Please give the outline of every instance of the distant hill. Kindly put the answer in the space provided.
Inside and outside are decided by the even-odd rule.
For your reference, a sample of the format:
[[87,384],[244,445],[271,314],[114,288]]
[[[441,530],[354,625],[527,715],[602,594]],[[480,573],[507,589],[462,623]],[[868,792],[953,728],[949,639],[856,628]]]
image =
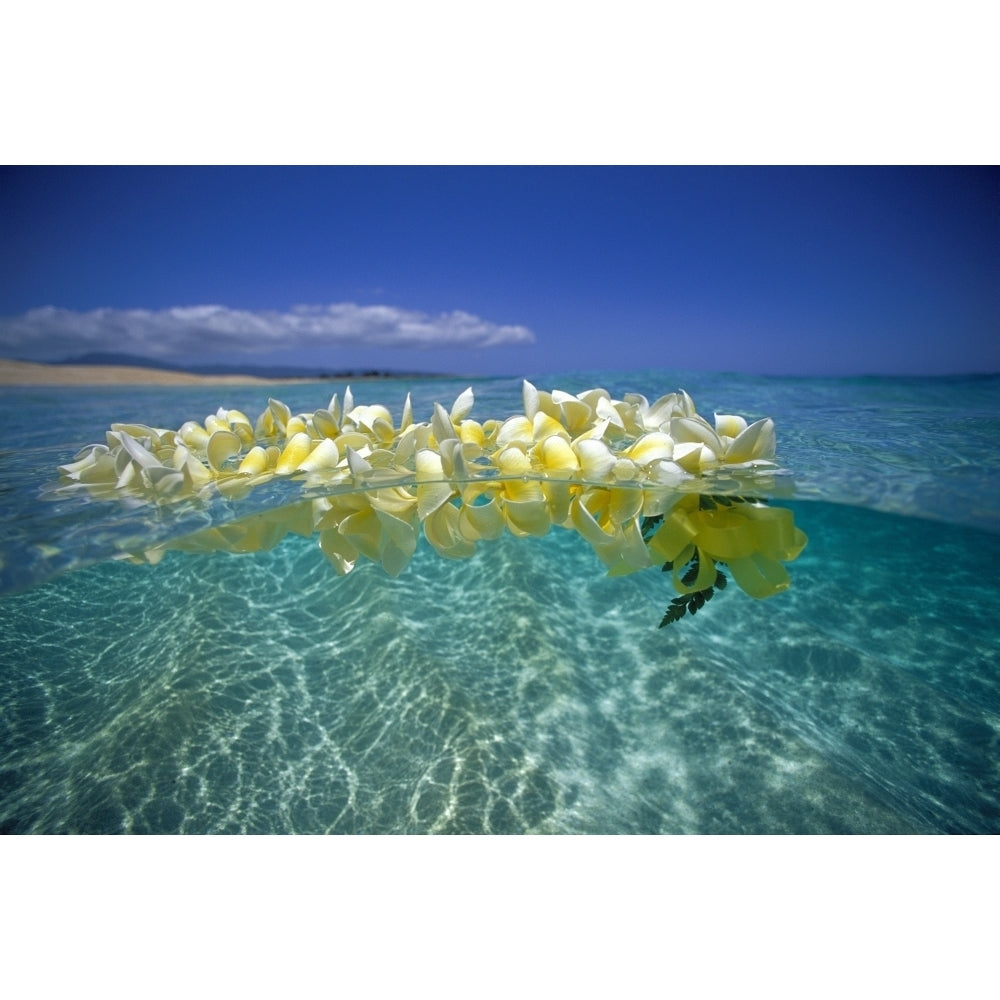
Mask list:
[[105,352],[90,352],[81,355],[52,361],[47,363],[61,365],[89,365],[138,367],[169,371],[191,371],[176,365],[143,357],[123,353]]
[[386,378],[428,378],[439,377],[432,373],[397,372],[373,369],[331,370],[301,367],[259,366],[245,364],[181,365],[123,353],[105,352],[91,352],[50,362],[57,365],[92,366],[128,366],[208,376],[226,376],[230,375],[247,376],[270,380],[297,379]]

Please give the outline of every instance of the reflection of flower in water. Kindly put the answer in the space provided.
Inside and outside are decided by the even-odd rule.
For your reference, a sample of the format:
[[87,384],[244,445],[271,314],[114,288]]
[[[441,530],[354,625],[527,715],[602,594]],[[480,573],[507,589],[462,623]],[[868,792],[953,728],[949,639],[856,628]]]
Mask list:
[[355,405],[350,389],[315,413],[293,415],[285,404],[273,399],[253,424],[241,411],[221,408],[201,424],[188,420],[176,432],[135,424],[112,424],[104,444],[90,445],[61,469],[61,492],[84,490],[98,499],[129,498],[164,504],[218,493],[237,500],[263,484],[282,477],[300,481],[313,497],[151,547],[131,556],[155,563],[166,549],[252,551],[270,548],[289,532],[318,537],[321,550],[339,573],[349,572],[361,557],[380,564],[390,576],[399,576],[415,552],[420,532],[444,558],[469,558],[479,542],[510,532],[519,537],[544,535],[554,526],[575,530],[590,544],[611,575],[623,575],[656,564],[669,564],[679,594],[709,593],[718,576],[717,562],[727,565],[739,586],[754,597],[768,597],[790,584],[783,563],[795,559],[807,541],[788,511],[745,499],[748,485],[766,489],[776,470],[774,422],[768,418],[749,424],[740,416],[716,414],[713,425],[697,414],[691,397],[681,390],[651,402],[636,393],[615,401],[604,388],[581,393],[545,392],[523,383],[524,412],[502,420],[472,420],[473,390],[462,392],[449,410],[436,403],[429,421],[415,423],[408,395],[398,427],[384,405]]

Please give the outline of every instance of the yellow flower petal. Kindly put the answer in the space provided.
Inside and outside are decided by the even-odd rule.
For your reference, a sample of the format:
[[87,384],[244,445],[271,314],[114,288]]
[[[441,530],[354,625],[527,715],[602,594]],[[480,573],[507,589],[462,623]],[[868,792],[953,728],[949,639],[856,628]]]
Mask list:
[[536,442],[552,436],[560,436],[569,441],[569,434],[560,422],[548,414],[540,412],[535,415],[532,421],[532,437]]
[[298,469],[302,471],[313,472],[336,469],[341,459],[337,445],[332,439],[324,437],[312,450],[305,459],[299,463]]
[[338,435],[340,431],[339,426],[328,409],[318,409],[313,413],[312,420],[313,428],[319,436],[331,439],[335,439]]
[[459,529],[463,537],[471,541],[496,539],[502,535],[505,529],[505,522],[502,508],[499,501],[495,498],[484,504],[467,504],[463,503],[459,510]]
[[418,484],[416,489],[418,508],[418,515],[423,521],[444,505],[456,494],[450,482],[445,481],[441,456],[430,449],[424,449],[416,454],[416,471]]
[[532,471],[531,461],[526,452],[517,447],[508,447],[496,456],[495,463],[502,475],[514,477],[526,475]]
[[622,576],[647,568],[652,564],[649,553],[644,541],[637,521],[633,520],[625,524],[622,530],[622,542],[617,551],[617,558],[608,565],[608,576]]
[[473,407],[474,403],[474,396],[472,388],[468,387],[458,396],[452,406],[450,414],[450,420],[453,424],[458,425],[466,418]]
[[752,461],[773,459],[775,454],[775,427],[772,419],[764,418],[745,428],[730,445],[725,454],[725,462],[734,464]]
[[[718,434],[702,417],[697,415],[690,417],[676,417],[671,420],[670,429],[671,436],[676,443],[691,443],[695,442],[705,445],[717,455],[722,453],[724,449]],[[674,459],[676,461],[676,444]]]
[[615,462],[612,468],[612,475],[615,480],[621,482],[628,482],[633,481],[639,478],[639,470],[635,463],[629,458],[619,458]]
[[542,492],[548,504],[551,522],[556,525],[564,526],[569,516],[569,507],[573,497],[578,494],[580,487],[564,480],[549,480],[541,485]]
[[462,534],[459,523],[459,510],[450,503],[441,506],[423,521],[423,528],[425,536],[439,554],[446,558],[468,558],[475,554],[476,544]]
[[473,420],[466,419],[461,422],[459,429],[459,439],[464,444],[473,444],[479,446],[480,448],[485,447],[486,441],[482,425]]
[[542,469],[549,475],[563,475],[568,476],[580,469],[580,461],[567,440],[563,437],[554,435],[544,439],[536,448],[534,452]]
[[242,444],[238,436],[230,430],[217,430],[210,437],[207,444],[206,451],[209,464],[214,471],[219,472],[227,461],[240,452]]
[[286,437],[292,437],[300,433],[308,433],[308,428],[305,420],[300,416],[292,416],[285,425],[285,431]]
[[503,504],[503,512],[509,528],[513,534],[520,537],[531,536],[542,536],[548,533],[552,524],[547,503],[543,495],[536,499],[514,500],[505,500]]
[[527,380],[522,380],[522,401],[526,417],[531,420],[539,410],[539,393],[536,387]]
[[700,471],[703,451],[703,445],[698,442],[676,442],[673,449],[673,462],[685,471],[691,473],[696,473]]
[[616,460],[607,445],[602,441],[591,439],[585,439],[576,441],[573,446],[580,461],[580,472],[581,478],[588,482],[602,483],[608,480]]
[[658,431],[645,434],[625,451],[625,455],[638,465],[643,466],[655,461],[672,459],[674,444],[673,440],[668,434]]
[[716,432],[721,436],[724,435],[734,439],[747,428],[747,423],[744,418],[736,415],[722,414],[715,413],[714,418]]
[[340,532],[336,527],[320,532],[319,537],[320,548],[324,555],[339,574],[344,575],[352,570],[359,555],[357,550]]
[[275,472],[282,475],[295,472],[303,461],[308,457],[314,446],[307,432],[301,431],[291,437],[282,451],[275,467]]
[[434,437],[439,447],[445,441],[457,436],[455,428],[448,413],[440,403],[434,403],[434,410],[431,422],[431,428]]
[[381,562],[382,540],[382,528],[376,512],[367,506],[364,510],[354,512],[345,518],[339,525],[339,529],[344,538],[363,555],[373,562]]
[[279,400],[271,398],[268,402],[268,409],[271,415],[274,427],[283,434],[288,422],[291,418],[291,413],[289,407]]
[[497,434],[496,441],[497,448],[501,449],[515,443],[530,445],[534,439],[533,426],[531,420],[524,416],[513,416],[502,423]]
[[643,503],[643,495],[642,490],[614,487],[608,490],[609,499],[608,516],[612,523],[622,525],[638,516],[641,511]]

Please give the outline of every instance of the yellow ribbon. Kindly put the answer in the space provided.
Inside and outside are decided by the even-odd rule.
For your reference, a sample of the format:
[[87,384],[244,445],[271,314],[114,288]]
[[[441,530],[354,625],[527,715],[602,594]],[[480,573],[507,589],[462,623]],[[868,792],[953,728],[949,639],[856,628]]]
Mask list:
[[[704,589],[715,581],[715,562],[726,563],[739,587],[753,597],[764,598],[786,589],[790,582],[787,572],[781,564],[796,559],[807,543],[806,535],[794,525],[794,516],[791,510],[756,503],[734,502],[729,506],[719,504],[713,509],[700,509],[697,495],[683,498],[669,513],[648,543],[651,552],[660,559],[674,563],[673,580],[679,592],[688,593]],[[690,561],[696,549],[699,557],[699,572],[694,584],[684,585],[681,578],[683,567]]]

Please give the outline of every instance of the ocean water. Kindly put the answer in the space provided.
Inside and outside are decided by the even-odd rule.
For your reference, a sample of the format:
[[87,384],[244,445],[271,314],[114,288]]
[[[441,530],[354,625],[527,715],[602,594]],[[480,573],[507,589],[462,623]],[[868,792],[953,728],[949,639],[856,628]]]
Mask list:
[[[117,421],[175,427],[226,405],[256,416],[272,393],[298,412],[324,406],[339,382],[272,387],[4,389],[0,399],[5,436],[0,468],[0,828],[7,833],[1000,833],[1000,378],[876,379],[773,379],[642,370],[573,373],[534,379],[539,388],[643,393],[651,399],[683,386],[704,415],[717,411],[776,419],[779,460],[795,474],[794,495],[774,502],[791,507],[810,544],[790,568],[791,590],[758,602],[731,585],[696,616],[656,629],[673,591],[657,569],[611,579],[582,537],[556,529],[541,539],[504,536],[465,561],[442,560],[425,542],[397,580],[366,564],[339,578],[310,539],[290,535],[272,551],[243,555],[170,553],[155,567],[111,559],[118,547],[170,538],[288,498],[284,483],[245,502],[161,509],[51,496],[57,468]],[[355,400],[399,410],[411,390],[416,420],[428,418],[434,400],[448,405],[470,380],[356,383]],[[519,379],[477,379],[474,418],[506,417],[522,406]]]

